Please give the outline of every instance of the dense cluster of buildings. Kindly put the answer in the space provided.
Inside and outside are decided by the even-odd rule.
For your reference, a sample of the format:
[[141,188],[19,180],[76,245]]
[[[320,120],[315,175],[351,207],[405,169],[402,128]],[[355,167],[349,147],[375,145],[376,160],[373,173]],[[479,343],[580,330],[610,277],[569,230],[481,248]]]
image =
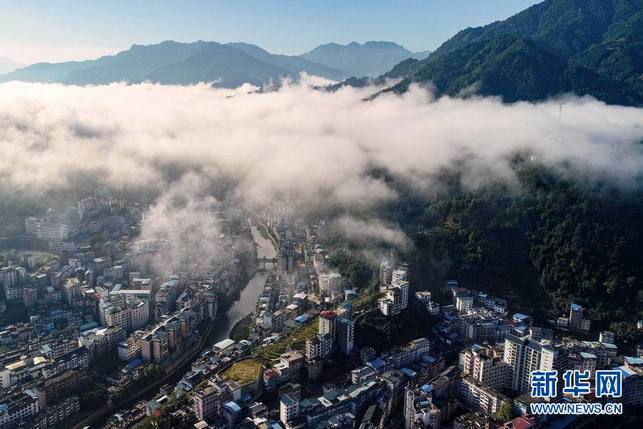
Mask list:
[[[43,217],[28,217],[25,221],[25,238],[4,244],[20,246],[0,252],[0,373],[0,427],[59,427],[76,414],[91,411],[94,406],[84,393],[94,391],[104,403],[128,392],[129,386],[141,386],[137,383],[152,364],[167,372],[193,356],[216,316],[218,296],[229,291],[240,275],[240,261],[244,247],[228,246],[233,257],[205,272],[176,274],[166,278],[140,270],[133,250],[142,210],[138,204],[112,198],[104,189],[97,189],[93,195],[78,202],[75,207],[62,211],[49,210]],[[107,385],[107,391],[96,390],[98,385]],[[100,232],[101,242],[94,239],[95,232]]]
[[[326,251],[315,239],[315,234],[307,230],[306,234],[288,233],[288,237],[303,237],[304,246],[296,238],[294,247],[303,247],[304,255],[296,253],[291,273],[271,277],[259,299],[249,347],[257,358],[265,358],[259,385],[253,385],[252,396],[233,400],[229,394],[218,397],[217,407],[225,418],[205,418],[200,427],[284,428],[381,428],[390,425],[408,428],[479,428],[484,427],[527,428],[554,423],[555,418],[530,414],[530,377],[531,371],[557,369],[561,375],[567,369],[590,370],[617,368],[624,374],[624,387],[629,393],[626,406],[641,405],[642,358],[619,356],[613,332],[603,331],[598,341],[576,339],[572,334],[585,332],[588,326],[578,305],[570,307],[570,323],[563,327],[557,320],[547,327],[536,326],[531,315],[519,313],[510,314],[507,300],[461,287],[452,279],[440,292],[449,294],[451,302],[437,302],[430,291],[417,291],[412,295],[435,322],[430,339],[421,338],[379,354],[369,346],[356,347],[356,318],[351,307],[354,293],[350,284],[330,267]],[[379,269],[380,293],[376,309],[388,320],[393,320],[409,307],[408,267],[383,262]],[[554,401],[587,401],[593,398],[569,398],[560,391]],[[333,366],[339,362],[350,362],[351,369],[338,374]],[[290,345],[278,355],[265,354],[285,342]],[[273,401],[256,402],[265,396],[277,393],[278,406]],[[457,362],[449,361],[447,355],[456,351],[458,356]],[[555,422],[562,427],[574,424],[572,420]],[[305,331],[306,340],[292,341]],[[222,392],[226,390],[208,387],[207,392]]]
[[41,217],[30,216],[25,219],[24,224],[26,236],[40,240],[45,243],[48,249],[59,251],[71,251],[75,250],[78,240],[83,233],[95,233],[104,229],[107,224],[113,221],[109,215],[113,205],[121,204],[118,200],[111,198],[108,190],[104,188],[97,188],[92,196],[79,200],[75,206],[58,211],[50,209]]
[[[588,341],[590,324],[579,304],[571,303],[568,316],[539,325],[530,314],[509,311],[509,301],[459,285],[455,279],[432,291],[413,290],[409,281],[410,266],[384,261],[377,272],[379,288],[367,291],[371,308],[364,308],[363,293],[337,270],[319,237],[325,234],[325,222],[314,224],[287,218],[285,209],[258,210],[262,231],[275,246],[276,257],[257,257],[258,269],[268,271],[253,314],[243,320],[236,336],[204,348],[206,336],[216,324],[219,299],[231,290],[241,271],[244,247],[225,246],[234,256],[207,271],[159,276],[136,261],[136,255],[156,253],[163,244],[159,239],[133,243],[128,233],[137,229],[141,211],[138,205],[115,200],[99,189],[93,196],[79,201],[74,209],[25,220],[26,238],[42,241],[40,250],[5,250],[0,261],[0,317],[13,317],[14,307],[24,310],[25,320],[0,327],[0,427],[58,428],[75,415],[85,412],[99,382],[108,388],[98,399],[107,403],[160,380],[190,366],[176,384],[163,384],[155,397],[115,411],[106,427],[127,428],[145,419],[167,419],[197,428],[338,429],[401,427],[408,429],[533,428],[544,425],[565,428],[577,420],[530,414],[532,372],[557,370],[560,383],[550,402],[581,403],[594,401],[593,393],[573,397],[562,391],[565,370],[587,371],[593,379],[597,370],[617,370],[623,379],[623,394],[619,401],[629,408],[643,405],[643,350],[635,356],[623,356],[616,345],[616,335],[608,330]],[[358,338],[365,321],[393,326],[408,318],[411,308],[431,324],[406,339],[388,338],[389,345],[375,351],[367,338]],[[97,229],[107,238],[101,243],[87,243],[87,232]]]

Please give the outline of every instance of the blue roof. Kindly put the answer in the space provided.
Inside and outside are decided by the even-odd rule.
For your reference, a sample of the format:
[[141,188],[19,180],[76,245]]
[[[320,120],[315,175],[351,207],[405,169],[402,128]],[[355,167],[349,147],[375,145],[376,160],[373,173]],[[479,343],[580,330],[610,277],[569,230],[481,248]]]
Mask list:
[[436,358],[430,355],[423,355],[420,360],[426,363],[434,363],[436,360]]
[[319,402],[317,398],[305,398],[300,402],[300,406],[303,408],[308,408],[316,406]]
[[630,376],[635,374],[633,371],[624,366],[620,366],[620,367],[615,368],[615,370],[620,370],[623,374],[623,378],[626,378]]
[[297,322],[300,323],[304,323],[310,319],[310,316],[307,314],[303,314],[293,319]]
[[414,371],[408,368],[402,368],[401,371],[406,375],[410,377],[415,377],[416,374],[418,374]]
[[582,307],[580,305],[573,303],[570,306],[571,310],[577,311],[582,310]]
[[224,408],[228,409],[236,413],[241,411],[241,407],[235,402],[233,401],[231,401],[224,404]]
[[82,324],[79,328],[81,330],[79,331],[84,331],[92,329],[98,326],[98,323],[94,321],[93,321]]
[[128,362],[127,366],[131,369],[137,368],[139,366],[143,363],[143,359],[139,358],[134,358]]
[[639,365],[643,365],[643,358],[637,357],[625,357],[625,361],[629,364],[638,366]]
[[378,358],[371,361],[369,363],[373,368],[378,369],[383,368],[381,367],[385,366],[385,361],[382,359]]
[[420,387],[420,388],[424,393],[428,393],[432,392],[433,388],[433,385],[431,384],[426,384]]
[[177,384],[175,387],[177,389],[183,390],[185,392],[189,392],[193,387],[191,383],[188,383],[182,380],[178,383]]
[[522,313],[515,313],[513,316],[514,319],[520,319],[518,320],[525,319],[526,319],[530,317],[529,315],[526,315]]

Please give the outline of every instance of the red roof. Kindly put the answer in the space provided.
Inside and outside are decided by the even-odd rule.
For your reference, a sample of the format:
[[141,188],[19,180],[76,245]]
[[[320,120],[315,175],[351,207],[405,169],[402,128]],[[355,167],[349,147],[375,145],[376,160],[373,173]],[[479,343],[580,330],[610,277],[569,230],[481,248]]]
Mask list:
[[331,319],[337,317],[337,314],[333,311],[323,311],[320,313],[320,317],[322,317],[326,319]]
[[510,421],[498,427],[498,429],[528,429],[534,427],[536,424],[536,418],[529,416],[521,416]]

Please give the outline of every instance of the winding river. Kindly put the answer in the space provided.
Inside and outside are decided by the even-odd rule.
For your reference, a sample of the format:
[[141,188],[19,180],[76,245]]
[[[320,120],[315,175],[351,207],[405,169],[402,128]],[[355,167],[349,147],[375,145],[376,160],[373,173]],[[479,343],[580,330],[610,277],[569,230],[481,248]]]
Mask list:
[[[209,344],[214,344],[229,337],[231,331],[235,324],[249,314],[255,311],[257,301],[263,290],[268,274],[267,272],[259,272],[258,270],[241,292],[239,300],[235,302],[225,315],[217,321],[217,325],[209,339]],[[256,245],[257,255],[260,258],[266,257],[271,259],[276,257],[277,252],[272,243],[269,239],[263,237],[256,226],[252,226],[251,229],[253,239]],[[270,269],[271,263],[266,263],[267,268]]]

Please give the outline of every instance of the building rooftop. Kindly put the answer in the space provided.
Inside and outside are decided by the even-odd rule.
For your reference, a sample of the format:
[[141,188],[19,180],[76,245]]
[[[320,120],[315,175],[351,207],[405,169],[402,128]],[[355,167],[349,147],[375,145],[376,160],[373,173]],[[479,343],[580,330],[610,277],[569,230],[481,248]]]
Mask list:
[[226,408],[236,413],[241,411],[241,407],[235,402],[233,401],[231,401],[224,404],[224,408]]
[[336,317],[337,317],[337,313],[333,311],[322,311],[319,316],[325,319],[332,319]]
[[215,348],[213,349],[224,350],[230,347],[235,344],[235,341],[231,339],[226,339],[216,343],[213,347]]
[[375,369],[377,369],[381,368],[386,365],[385,361],[382,359],[380,357],[369,362],[369,365]]
[[498,427],[498,429],[528,429],[536,426],[537,421],[534,417],[528,416],[520,416]]

